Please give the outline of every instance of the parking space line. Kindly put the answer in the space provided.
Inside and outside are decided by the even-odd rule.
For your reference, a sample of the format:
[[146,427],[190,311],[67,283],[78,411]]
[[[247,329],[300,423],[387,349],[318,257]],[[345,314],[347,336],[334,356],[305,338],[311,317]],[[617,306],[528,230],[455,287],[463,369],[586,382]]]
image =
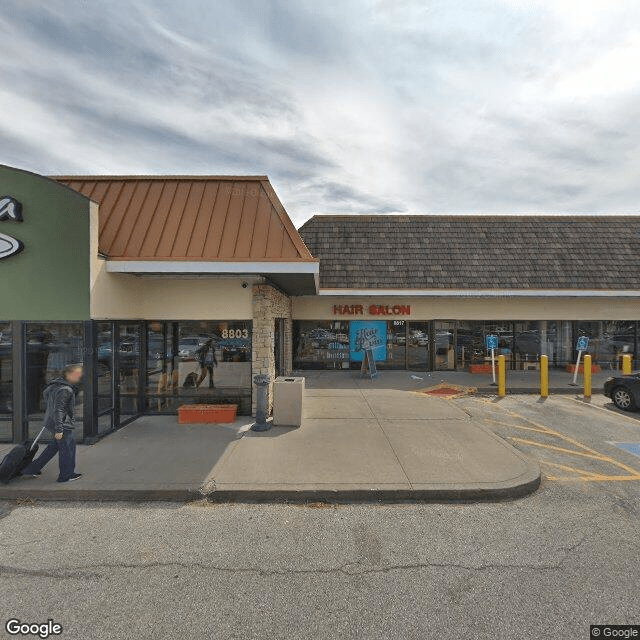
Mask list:
[[526,423],[532,426],[527,426],[520,424],[511,424],[485,417],[486,422],[506,427],[541,433],[558,439],[577,448],[577,451],[554,445],[542,443],[514,436],[506,436],[507,439],[527,445],[549,449],[565,454],[589,458],[612,465],[628,473],[630,475],[611,475],[589,472],[565,465],[540,460],[540,463],[557,467],[579,475],[565,478],[554,476],[546,476],[551,480],[607,481],[635,481],[640,480],[640,471],[607,455],[593,449],[569,436],[534,421],[512,410],[484,399],[480,400],[486,404],[490,404],[512,418]]
[[640,480],[640,476],[611,476],[595,473],[564,465],[544,460],[540,460],[540,464],[556,467],[579,475],[575,475],[566,477],[547,475],[548,480],[566,480],[587,482],[588,481],[599,481],[624,480]]
[[[553,398],[565,402],[576,404],[586,408],[597,409],[605,412],[611,416],[615,416],[629,421],[637,427],[640,427],[640,420],[620,410],[613,410],[605,406],[601,406],[592,402],[586,404],[582,398],[562,395],[558,395]],[[611,404],[615,407],[612,401]]]
[[560,468],[564,470],[584,476],[589,477],[593,477],[601,474],[595,474],[592,472],[565,465],[544,460],[540,463],[543,464]]
[[485,422],[507,427],[514,428],[514,427],[520,429],[542,433],[548,433],[547,429],[543,429],[511,424],[487,418],[484,419]]
[[588,453],[584,453],[552,445],[545,444],[512,436],[508,436],[509,439],[526,444],[542,447],[558,451],[572,455],[587,457],[601,461],[611,462],[611,459],[601,455],[595,455]]

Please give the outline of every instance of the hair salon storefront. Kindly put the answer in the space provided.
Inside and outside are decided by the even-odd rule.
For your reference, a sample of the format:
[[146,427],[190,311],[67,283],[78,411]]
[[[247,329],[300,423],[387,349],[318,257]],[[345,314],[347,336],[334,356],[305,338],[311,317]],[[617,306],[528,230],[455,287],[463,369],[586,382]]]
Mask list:
[[577,337],[589,336],[589,351],[595,364],[604,370],[620,369],[622,354],[640,355],[640,217],[636,216],[314,216],[298,230],[312,254],[320,260],[320,287],[318,295],[293,298],[293,365],[296,370],[361,368],[363,341],[373,346],[378,369],[439,370],[471,370],[489,361],[484,339],[490,334],[498,337],[498,354],[504,355],[510,370],[538,369],[541,353],[549,356],[550,366],[563,368],[575,362]]
[[175,414],[180,405],[192,403],[237,404],[239,414],[251,415],[255,400],[253,374],[281,375],[291,371],[291,295],[316,292],[318,265],[306,249],[266,177],[117,177],[76,176],[51,179],[0,165],[0,341],[0,440],[18,441],[39,431],[43,418],[42,390],[69,363],[82,363],[86,371],[76,403],[77,439],[90,442],[144,414]]
[[83,362],[86,374],[77,401],[77,438],[89,442],[147,413],[174,413],[185,403],[234,403],[241,414],[253,413],[256,397],[254,374],[287,375],[294,369],[359,369],[365,346],[373,348],[379,369],[464,370],[486,363],[485,337],[494,334],[511,370],[537,369],[541,354],[548,354],[551,366],[563,367],[575,361],[577,337],[587,336],[594,363],[603,369],[618,369],[623,354],[640,356],[640,216],[315,216],[296,231],[266,176],[72,176],[49,178],[0,165],[0,440],[21,440],[37,431],[43,419],[42,390],[67,364]]

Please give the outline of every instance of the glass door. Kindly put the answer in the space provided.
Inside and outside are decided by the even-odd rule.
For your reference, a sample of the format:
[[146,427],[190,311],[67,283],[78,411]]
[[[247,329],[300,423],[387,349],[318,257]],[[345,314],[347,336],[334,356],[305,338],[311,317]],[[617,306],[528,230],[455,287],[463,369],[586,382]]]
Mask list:
[[102,434],[113,429],[115,425],[115,387],[113,341],[114,334],[113,323],[109,322],[97,322],[96,327],[96,348],[97,358],[94,371],[95,379],[95,387],[97,395],[98,413],[97,419],[98,425],[98,433]]
[[429,361],[429,342],[430,322],[409,322],[407,345],[407,360],[409,370],[418,371],[428,371],[431,369]]
[[179,370],[177,361],[177,356],[179,348],[178,323],[174,322],[152,321],[147,324],[147,353],[145,391],[147,410],[153,413],[173,412],[177,410],[177,392],[179,384]]
[[435,350],[435,370],[454,370],[456,365],[455,350],[455,321],[437,321],[435,324],[434,346]]
[[117,367],[118,381],[117,385],[119,410],[119,420],[120,426],[141,414],[140,401],[141,340],[141,323],[135,322],[119,321],[117,325],[118,345],[116,356],[118,360]]

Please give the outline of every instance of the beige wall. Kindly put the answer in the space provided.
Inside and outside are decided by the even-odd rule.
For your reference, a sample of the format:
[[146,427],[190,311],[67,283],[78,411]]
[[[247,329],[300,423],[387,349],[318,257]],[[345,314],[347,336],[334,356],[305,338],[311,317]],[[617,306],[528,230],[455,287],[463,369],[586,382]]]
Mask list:
[[[640,300],[634,300],[593,298],[587,299],[565,298],[515,298],[511,297],[481,298],[451,298],[393,297],[304,296],[292,298],[292,319],[308,320],[329,319],[391,319],[420,320],[443,319],[480,320],[485,319],[508,320],[640,320]],[[411,315],[385,316],[369,314],[368,307],[373,304],[392,306],[398,304],[411,306]],[[364,315],[334,315],[333,310],[334,305],[350,305],[361,304],[364,308]]]
[[[253,319],[252,298],[252,281],[240,278],[218,278],[214,276],[203,278],[185,276],[149,277],[106,272],[106,261],[98,257],[97,248],[97,205],[92,204],[91,217],[91,266],[90,273],[91,295],[91,317],[95,319],[172,319],[207,320],[220,319],[249,320]],[[241,287],[243,282],[249,282],[246,288]]]

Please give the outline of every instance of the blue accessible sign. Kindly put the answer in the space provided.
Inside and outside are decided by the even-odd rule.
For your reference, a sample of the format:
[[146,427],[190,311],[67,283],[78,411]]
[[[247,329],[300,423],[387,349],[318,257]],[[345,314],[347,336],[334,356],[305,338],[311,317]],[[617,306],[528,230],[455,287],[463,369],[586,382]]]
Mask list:
[[496,349],[498,346],[498,336],[494,335],[487,335],[486,338],[486,348],[489,350]]
[[585,336],[581,336],[578,338],[576,350],[580,351],[584,351],[588,348],[589,338]]

